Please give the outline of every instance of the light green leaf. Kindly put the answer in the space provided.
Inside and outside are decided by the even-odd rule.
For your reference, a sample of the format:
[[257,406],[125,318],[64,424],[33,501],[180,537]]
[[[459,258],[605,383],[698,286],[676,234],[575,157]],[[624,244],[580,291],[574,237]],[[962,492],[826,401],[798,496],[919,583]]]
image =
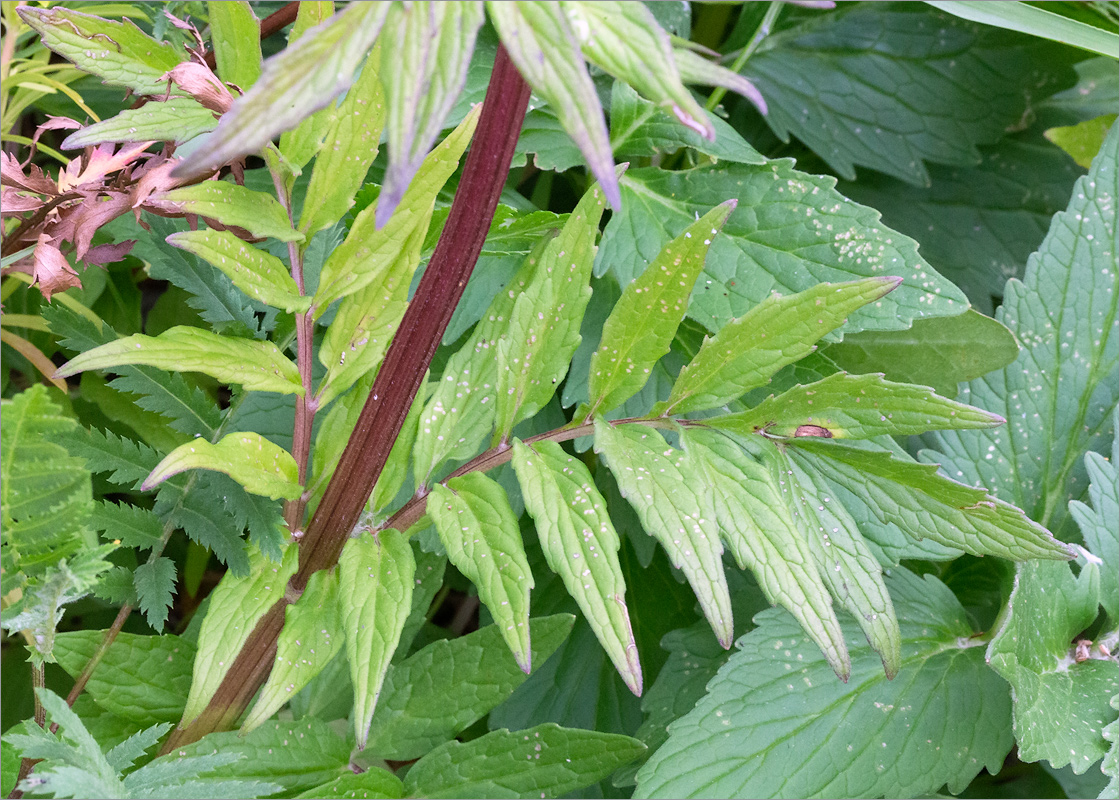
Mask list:
[[803,637],[795,621],[783,610],[766,611],[756,617],[757,628],[738,641],[738,649],[710,683],[707,694],[689,714],[671,725],[668,739],[639,772],[635,797],[913,797],[935,792],[947,782],[950,792],[960,793],[983,767],[998,773],[1012,744],[1007,727],[1010,703],[1006,685],[987,668],[964,610],[948,588],[929,575],[921,579],[900,568],[888,579],[903,620],[903,666],[895,680],[886,680],[874,652],[861,643],[854,625],[845,622],[845,633],[852,646],[852,675],[847,685],[836,680],[821,653]]
[[353,722],[359,749],[364,749],[387,670],[411,607],[415,561],[408,540],[396,530],[386,529],[376,535],[365,533],[347,543],[339,560],[339,602],[355,699]]
[[1093,158],[1100,150],[1108,131],[1117,119],[1117,114],[1106,114],[1074,125],[1051,128],[1045,131],[1046,138],[1060,147],[1081,167],[1089,168]]
[[270,195],[227,181],[208,181],[168,191],[154,197],[156,201],[167,204],[172,209],[213,219],[225,226],[234,226],[242,228],[257,237],[272,237],[284,242],[299,242],[304,240],[304,234],[292,229],[292,223],[283,206]]
[[1078,660],[1076,639],[1098,615],[1099,573],[1094,564],[1085,566],[1075,579],[1067,563],[1029,562],[1019,565],[1011,598],[986,654],[990,665],[1012,685],[1014,732],[1021,756],[1025,761],[1047,760],[1057,769],[1069,764],[1078,775],[1104,756],[1108,748],[1101,731],[1117,714],[1108,705],[1120,687],[1115,660],[1089,647],[1088,658]]
[[612,208],[619,209],[621,203],[606,126],[596,91],[583,60],[579,40],[561,6],[551,2],[487,2],[489,16],[516,67],[535,92],[552,107],[568,135],[577,144]]
[[882,525],[895,525],[910,538],[929,540],[945,547],[961,550],[978,556],[993,555],[1018,561],[1038,558],[1063,560],[1072,557],[1070,550],[1020,510],[986,494],[984,490],[962,485],[938,473],[936,465],[917,463],[889,453],[856,448],[840,443],[802,437],[793,441],[789,454],[824,477],[845,494],[856,497],[868,512]]
[[[369,750],[380,757],[396,760],[418,759],[438,745],[448,741],[489,712],[527,678],[510,654],[496,625],[491,625],[456,639],[437,641],[392,667],[386,679],[383,695],[370,730]],[[569,633],[574,619],[571,615],[561,614],[531,620],[532,663],[543,664]]]
[[165,141],[180,145],[197,136],[214,129],[219,123],[213,112],[189,97],[171,97],[163,102],[150,102],[137,109],[126,109],[111,118],[84,127],[67,137],[60,146],[64,149],[78,149],[108,142],[117,143],[128,142]]
[[194,662],[193,679],[181,722],[182,726],[189,725],[206,707],[257,623],[284,595],[290,578],[294,575],[298,566],[298,547],[287,547],[282,564],[277,564],[253,549],[249,557],[250,567],[248,575],[240,577],[231,572],[227,572],[212,593],[208,610],[199,631],[197,655]]
[[580,326],[591,292],[589,287],[599,223],[605,204],[602,191],[596,184],[584,196],[569,217],[559,235],[548,243],[531,281],[514,303],[509,323],[497,345],[496,420],[495,440],[505,442],[516,424],[538,412],[554,395],[580,342]]
[[418,228],[426,230],[436,196],[456,168],[471,138],[480,113],[480,107],[476,107],[428,156],[411,182],[397,209],[387,224],[375,229],[376,203],[362,210],[356,217],[344,242],[332,252],[322,267],[320,282],[313,301],[316,314],[320,314],[335,300],[357,291],[374,282],[389,269],[396,260],[403,241]]
[[1101,568],[1101,604],[1109,616],[1113,629],[1117,626],[1120,609],[1120,529],[1120,477],[1117,466],[1120,462],[1120,426],[1114,413],[1114,440],[1111,458],[1106,459],[1097,453],[1086,453],[1086,464],[1091,482],[1088,493],[1092,508],[1078,501],[1070,502],[1071,514],[1078,524],[1089,550],[1103,561]]
[[388,106],[387,140],[389,159],[376,213],[376,226],[384,226],[394,212],[414,174],[441,130],[465,83],[477,34],[485,16],[482,2],[472,1],[455,3],[423,2],[394,7],[385,23],[384,41],[393,43],[382,50],[382,72]]
[[18,11],[21,18],[41,35],[44,44],[85,71],[97,76],[110,85],[124,86],[141,95],[162,95],[167,91],[168,82],[164,75],[187,57],[167,42],[158,42],[146,35],[130,20],[120,23],[107,20],[61,7],[43,8],[25,6]]
[[705,117],[716,133],[716,140],[708,140],[656,104],[643,99],[628,84],[617,80],[612,89],[610,113],[611,145],[616,157],[637,157],[673,152],[683,147],[689,147],[717,159],[742,163],[761,164],[766,161],[732,126],[710,112],[704,111]]
[[927,387],[886,381],[878,374],[856,376],[837,373],[812,384],[796,386],[780,395],[771,397],[747,411],[726,415],[707,422],[715,427],[742,434],[757,433],[775,437],[870,438],[881,435],[914,435],[937,429],[965,429],[988,428],[1004,424],[1005,419],[977,408],[940,397]]
[[565,453],[556,442],[542,441],[529,446],[515,438],[512,461],[527,509],[534,520],[546,560],[551,570],[561,577],[569,593],[573,597],[624,681],[635,695],[641,695],[642,672],[625,598],[626,589],[618,559],[620,541],[606,510],[606,503],[596,488],[586,465]]
[[710,210],[665,246],[645,271],[627,286],[604,326],[600,346],[591,359],[589,375],[589,416],[596,411],[610,411],[644,386],[655,363],[668,352],[675,333],[688,308],[688,300],[716,235],[736,206],[736,201],[730,200]]
[[916,242],[882,225],[878,211],[853,203],[836,191],[834,178],[797,172],[788,158],[757,165],[727,163],[679,171],[632,169],[620,180],[624,201],[622,211],[613,215],[604,233],[596,264],[596,275],[611,269],[624,286],[656,258],[662,242],[679,234],[715,205],[734,197],[739,203],[714,242],[689,306],[689,316],[714,331],[763,302],[773,292],[793,294],[817,285],[870,277],[901,276],[904,280],[897,290],[852,315],[846,331],[905,329],[917,318],[960,314],[968,307],[965,296],[919,256]]
[[542,796],[559,797],[597,782],[643,753],[646,748],[642,743],[627,736],[561,727],[551,722],[521,731],[497,730],[466,743],[451,741],[428,753],[409,770],[405,786],[410,796],[430,798],[534,798]]
[[446,486],[434,484],[426,507],[450,560],[478,589],[480,599],[485,603],[521,669],[528,674],[531,670],[529,638],[529,595],[534,582],[521,539],[520,529],[505,492],[500,485],[480,472],[473,472],[450,480]]
[[747,99],[763,114],[768,113],[768,108],[764,98],[757,88],[746,78],[712,61],[687,48],[674,48],[674,60],[685,83],[705,85],[721,87],[735,92]]
[[245,92],[256,82],[261,72],[261,36],[260,21],[254,16],[250,3],[242,1],[236,2],[207,2],[207,13],[216,63],[217,74],[223,82],[233,84]]
[[740,567],[751,570],[768,600],[786,608],[821,649],[834,672],[844,680],[850,675],[851,664],[831,597],[800,527],[782,498],[783,485],[774,482],[772,474],[728,438],[716,432],[690,427],[681,432],[681,441],[704,480],[714,490],[714,504],[721,537],[727,544]]
[[254,300],[290,312],[305,312],[310,306],[310,298],[301,296],[294,280],[280,259],[244,241],[228,231],[208,229],[180,232],[167,237],[168,243],[202,258],[227,275],[239,289]]
[[728,323],[711,338],[705,337],[694,359],[681,370],[668,401],[655,407],[655,413],[676,414],[723,406],[751,389],[764,385],[781,368],[799,360],[815,350],[815,343],[826,334],[843,325],[850,313],[882,297],[897,287],[901,279],[887,278],[872,278],[841,284],[826,284],[786,297],[772,295],[745,315]]
[[242,385],[245,389],[302,395],[303,390],[297,368],[273,343],[218,335],[199,328],[176,326],[155,337],[135,334],[98,347],[74,358],[58,370],[57,375],[65,377],[90,369],[106,369],[124,365],[146,365],[170,371],[192,371],[207,374],[222,382]]
[[929,385],[940,395],[950,398],[956,397],[959,383],[977,378],[1012,363],[1019,354],[1019,345],[1008,329],[1000,323],[969,308],[963,315],[917,320],[908,331],[890,332],[865,331],[847,335],[842,342],[830,344],[822,352],[845,371],[860,374],[882,372],[889,381]]
[[697,467],[681,452],[670,447],[657,430],[637,425],[613,425],[600,419],[595,420],[595,451],[604,458],[618,484],[620,492],[636,511],[644,529],[662,544],[673,566],[684,571],[718,640],[725,649],[731,646],[733,634],[731,603],[721,558],[723,550],[711,497],[696,493],[705,483]]
[[[334,101],[305,117],[294,127],[281,133],[279,144],[279,150],[289,164],[300,171],[320,151],[325,135],[336,119],[336,107]],[[288,46],[292,45],[306,33],[327,20],[334,12],[334,0],[301,0],[296,17],[288,36]]]
[[1017,336],[1024,348],[1014,364],[970,383],[960,399],[1000,412],[1009,419],[1009,427],[983,434],[938,433],[930,437],[940,454],[932,456],[953,478],[986,486],[992,494],[1025,510],[1030,517],[1055,532],[1067,518],[1068,500],[1082,498],[1088,483],[1083,454],[1090,451],[1106,452],[1111,442],[1114,413],[1120,397],[1120,273],[1117,269],[1118,237],[1117,206],[1117,128],[1114,124],[1089,174],[1077,181],[1067,210],[1056,215],[1040,250],[1029,259],[1024,281],[1009,280],[1003,303],[995,316]]
[[303,593],[297,601],[286,608],[284,625],[278,637],[276,658],[267,680],[247,718],[240,728],[242,735],[260,726],[294,696],[333,659],[343,645],[344,634],[339,616],[339,576],[333,571],[322,570],[312,574]]
[[669,36],[661,27],[651,11],[643,4],[610,0],[595,2],[561,2],[562,7],[579,39],[582,51],[591,62],[615,77],[624,81],[645,97],[674,114],[682,123],[709,140],[715,139],[716,133],[708,117],[681,80],[674,58]]
[[928,0],[929,4],[945,12],[964,19],[1066,44],[1116,59],[1120,58],[1120,44],[1116,34],[1040,7],[1021,2],[1006,3],[994,6],[988,3],[960,1]]
[[[332,113],[314,166],[300,218],[299,229],[309,238],[319,231],[339,221],[353,205],[354,196],[364,181],[370,165],[377,156],[385,115],[385,100],[379,73],[379,45],[371,54],[337,110]],[[300,125],[308,124],[312,117]]]
[[401,798],[406,795],[402,781],[392,773],[384,769],[373,767],[364,772],[357,774],[344,775],[334,780],[308,790],[296,796],[298,798],[325,798],[331,800],[339,798]]
[[[195,656],[195,645],[174,635],[148,636],[123,632],[118,634],[105,652],[86,685],[86,690],[99,706],[119,717],[145,725],[161,722],[177,722],[182,714],[190,685],[192,664]],[[76,679],[103,644],[106,632],[97,629],[61,633],[56,638],[54,653],[60,666]]]
[[176,169],[175,176],[184,178],[208,173],[241,156],[260,151],[277,135],[294,127],[313,112],[326,106],[351,83],[354,74],[363,57],[377,38],[390,5],[383,3],[360,3],[351,5],[301,36],[296,43],[265,63],[260,77],[249,91],[236,100],[208,141],[206,146],[200,147]]

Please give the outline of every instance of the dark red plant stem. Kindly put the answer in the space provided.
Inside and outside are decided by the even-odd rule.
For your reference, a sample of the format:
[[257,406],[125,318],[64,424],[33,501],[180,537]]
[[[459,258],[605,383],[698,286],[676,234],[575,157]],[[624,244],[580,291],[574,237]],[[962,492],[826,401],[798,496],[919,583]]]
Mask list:
[[376,482],[479,255],[505,181],[531,90],[518,72],[503,46],[499,46],[484,105],[445,229],[391,345],[353,433],[307,530],[301,549],[300,568],[292,583],[301,590],[312,573],[334,565]]

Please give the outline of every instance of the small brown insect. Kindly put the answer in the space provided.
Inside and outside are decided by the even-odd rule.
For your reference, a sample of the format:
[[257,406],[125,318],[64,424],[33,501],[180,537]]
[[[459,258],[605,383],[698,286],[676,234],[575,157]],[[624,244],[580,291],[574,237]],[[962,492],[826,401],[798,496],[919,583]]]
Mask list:
[[1091,640],[1082,639],[1075,642],[1075,655],[1074,660],[1078,663],[1084,662],[1090,658],[1090,647],[1092,644]]
[[794,437],[810,437],[825,438],[829,439],[833,438],[833,433],[828,429],[820,426],[807,424],[798,426],[794,433]]

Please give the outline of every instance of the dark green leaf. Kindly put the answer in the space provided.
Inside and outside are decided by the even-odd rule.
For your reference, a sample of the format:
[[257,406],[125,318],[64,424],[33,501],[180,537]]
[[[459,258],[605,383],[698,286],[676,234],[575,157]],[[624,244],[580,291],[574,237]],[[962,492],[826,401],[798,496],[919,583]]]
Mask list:
[[326,798],[332,800],[340,800],[344,798],[387,798],[391,799],[404,797],[405,789],[400,779],[386,770],[374,766],[364,773],[345,775],[299,794],[296,798]]
[[162,556],[137,567],[134,573],[134,581],[140,608],[150,625],[157,631],[162,630],[172,603],[177,573],[176,564],[170,559]]

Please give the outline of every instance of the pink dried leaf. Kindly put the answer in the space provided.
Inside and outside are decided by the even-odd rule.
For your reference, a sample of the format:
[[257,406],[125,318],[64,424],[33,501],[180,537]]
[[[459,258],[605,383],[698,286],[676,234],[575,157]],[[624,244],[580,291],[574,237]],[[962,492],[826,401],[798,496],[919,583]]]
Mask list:
[[36,195],[30,195],[13,187],[3,186],[0,190],[0,216],[10,216],[29,211],[36,211],[44,205],[44,201]]
[[206,65],[193,62],[183,62],[164,75],[205,107],[220,114],[227,112],[234,101],[232,95],[222,81]]
[[72,239],[75,245],[75,255],[78,260],[84,260],[89,249],[93,237],[100,228],[112,220],[130,210],[132,206],[129,194],[113,193],[108,198],[95,198],[75,208],[74,229]]
[[33,283],[37,284],[44,297],[49,301],[53,293],[82,286],[77,274],[70,266],[65,257],[57,247],[51,243],[51,237],[44,233],[39,236],[34,255],[33,276]]
[[128,255],[135,244],[137,240],[128,240],[118,243],[106,243],[89,248],[82,260],[88,264],[102,266],[120,261]]
[[23,189],[42,194],[55,195],[59,193],[56,183],[45,176],[39,167],[31,164],[26,175],[16,158],[7,152],[0,152],[0,182],[4,185]]

